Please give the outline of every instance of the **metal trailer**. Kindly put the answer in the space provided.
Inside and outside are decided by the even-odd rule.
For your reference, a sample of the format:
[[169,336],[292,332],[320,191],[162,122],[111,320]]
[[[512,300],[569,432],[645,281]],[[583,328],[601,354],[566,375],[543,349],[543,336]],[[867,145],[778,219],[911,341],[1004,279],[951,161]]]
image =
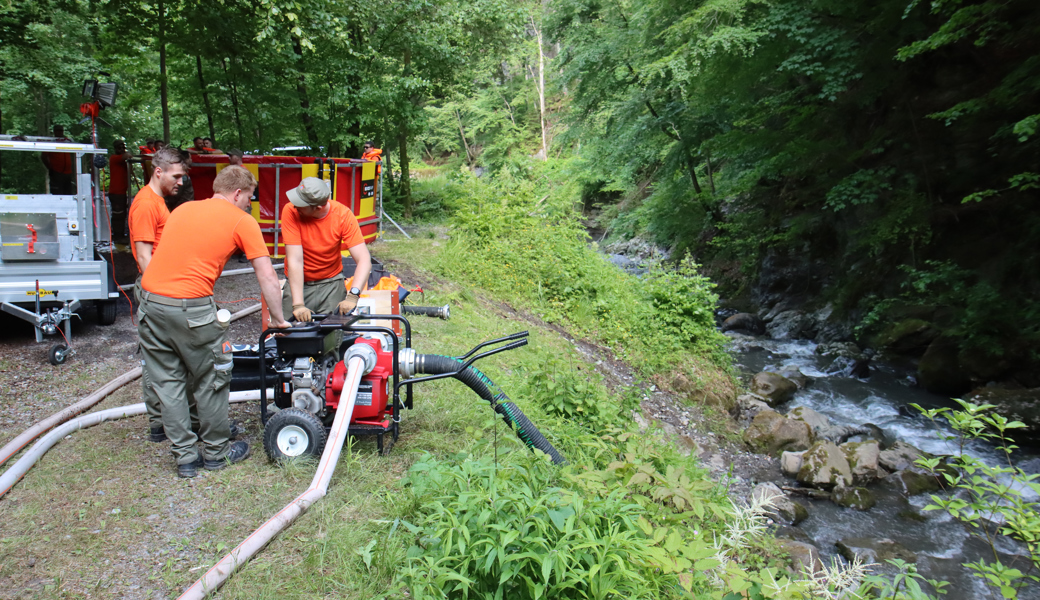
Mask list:
[[[93,301],[97,309],[99,321],[106,325],[114,322],[119,291],[113,279],[109,263],[95,253],[95,242],[108,240],[109,231],[98,231],[108,223],[108,213],[104,198],[93,184],[96,178],[93,158],[108,152],[91,144],[80,144],[43,138],[0,136],[0,152],[54,152],[75,154],[74,173],[76,191],[74,195],[36,194],[2,194],[0,201],[0,309],[34,325],[36,342],[44,342],[44,337],[63,332],[65,339],[51,348],[48,357],[52,364],[61,364],[73,352],[68,345],[71,335],[70,321],[86,301]],[[91,172],[83,172],[83,156],[91,156]]]

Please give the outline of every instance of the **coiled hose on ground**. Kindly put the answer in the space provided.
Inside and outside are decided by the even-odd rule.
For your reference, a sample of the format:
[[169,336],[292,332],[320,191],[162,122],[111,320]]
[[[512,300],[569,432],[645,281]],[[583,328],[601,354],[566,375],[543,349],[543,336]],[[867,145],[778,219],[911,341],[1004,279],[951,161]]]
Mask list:
[[[479,396],[490,403],[494,409],[528,447],[537,449],[550,456],[554,464],[566,464],[566,460],[546,439],[515,403],[511,402],[502,389],[473,365],[453,376],[473,390]],[[415,361],[417,373],[436,374],[450,373],[457,370],[464,361],[451,357],[429,354],[418,354]]]

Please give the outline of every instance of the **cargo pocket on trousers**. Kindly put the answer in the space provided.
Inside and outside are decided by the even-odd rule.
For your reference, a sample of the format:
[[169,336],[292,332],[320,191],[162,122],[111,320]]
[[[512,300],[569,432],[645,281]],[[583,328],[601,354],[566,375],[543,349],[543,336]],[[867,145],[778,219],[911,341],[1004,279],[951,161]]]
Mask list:
[[[187,324],[191,332],[193,343],[198,347],[205,347],[210,345],[223,335],[224,329],[217,324],[216,319],[216,314],[215,310],[210,310],[196,318],[191,318],[187,319]],[[220,359],[215,362],[221,362]]]
[[229,387],[231,381],[233,365],[233,361],[230,356],[218,351],[213,354],[215,354],[214,369],[215,374],[213,382],[213,388],[215,392]]

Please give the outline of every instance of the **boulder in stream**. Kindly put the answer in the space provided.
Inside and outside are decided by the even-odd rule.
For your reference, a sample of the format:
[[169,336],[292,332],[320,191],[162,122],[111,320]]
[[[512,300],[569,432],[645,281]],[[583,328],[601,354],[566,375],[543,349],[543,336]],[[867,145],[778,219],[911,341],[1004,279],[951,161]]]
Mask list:
[[765,371],[755,375],[751,383],[751,389],[752,393],[760,397],[772,407],[775,407],[791,399],[794,395],[798,388],[796,384],[788,379],[777,373]]
[[812,381],[795,366],[785,366],[780,370],[779,374],[794,383],[798,389],[805,389]]
[[840,555],[850,562],[858,558],[864,563],[870,563],[879,564],[891,559],[898,559],[916,564],[917,558],[916,554],[890,539],[884,538],[864,538],[845,538],[840,540],[835,544]]
[[937,337],[928,347],[918,364],[918,380],[923,387],[933,393],[951,396],[958,396],[970,390],[970,380],[967,371],[960,366],[958,341],[948,337]]
[[908,497],[914,496],[923,493],[928,493],[938,491],[941,487],[939,479],[935,475],[929,474],[917,468],[910,467],[890,474],[884,478],[884,483]]
[[808,518],[808,511],[806,507],[790,498],[774,483],[766,482],[757,485],[752,491],[751,495],[753,499],[764,499],[769,500],[770,504],[768,511],[776,522],[785,524],[796,525]]
[[995,411],[1011,420],[1021,421],[1026,427],[1009,431],[1009,436],[1017,442],[1033,444],[1040,444],[1040,388],[1026,389],[1004,389],[992,387],[988,387],[973,391],[968,395],[968,400],[977,404],[988,403],[996,406]]
[[797,480],[804,485],[820,489],[829,490],[839,487],[852,485],[853,479],[850,467],[843,451],[835,443],[828,441],[815,443],[803,456],[801,468],[798,473]]
[[786,414],[788,418],[804,422],[809,425],[814,432],[830,428],[830,421],[827,417],[806,406],[800,406],[793,409]]
[[761,335],[765,333],[765,325],[761,319],[756,315],[749,313],[737,313],[727,318],[722,324],[720,328],[721,332],[733,331],[744,332],[754,335]]
[[786,450],[798,451],[807,449],[812,441],[812,434],[808,426],[804,423],[787,418],[773,410],[767,410],[758,413],[754,418],[744,434],[744,441],[756,452],[776,456]]
[[890,472],[900,471],[912,466],[917,459],[927,455],[915,447],[902,441],[897,441],[887,449],[880,452],[879,457],[879,463],[886,470]]
[[875,439],[862,442],[851,442],[845,443],[840,446],[848,460],[854,483],[858,485],[865,485],[871,483],[880,477],[880,467],[879,463],[880,453],[880,445]]
[[810,339],[814,337],[817,324],[813,318],[801,311],[795,310],[786,310],[776,315],[766,326],[767,333],[774,339]]
[[781,470],[786,476],[795,478],[800,470],[802,465],[802,458],[804,454],[804,451],[796,452],[786,451],[781,454],[780,460],[781,464]]
[[889,354],[902,355],[921,356],[932,342],[938,337],[940,332],[927,321],[916,318],[908,318],[897,322],[882,331],[874,340],[875,344]]
[[832,501],[840,506],[863,511],[868,510],[877,504],[877,500],[873,493],[868,489],[861,487],[839,487],[834,489],[831,496]]
[[737,397],[736,405],[740,419],[752,419],[759,413],[765,411],[772,410],[769,405],[758,397],[752,394],[745,394]]

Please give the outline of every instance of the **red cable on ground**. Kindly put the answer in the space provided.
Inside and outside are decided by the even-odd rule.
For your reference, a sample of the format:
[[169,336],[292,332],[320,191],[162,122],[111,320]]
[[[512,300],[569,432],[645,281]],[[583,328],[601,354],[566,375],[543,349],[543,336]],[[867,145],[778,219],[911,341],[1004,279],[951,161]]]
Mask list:
[[[118,286],[118,282],[116,278],[116,274],[114,256],[114,244],[112,230],[111,220],[109,217],[108,222],[109,242],[110,260],[112,271],[112,278],[117,284],[119,290],[127,300],[131,308],[131,317],[132,325],[136,327],[137,325],[133,309],[133,303],[126,292]],[[107,210],[106,206],[107,198],[107,189],[103,182],[104,168],[99,170],[101,175],[99,178],[102,194],[102,209]],[[95,222],[96,220],[96,212],[95,214]]]

